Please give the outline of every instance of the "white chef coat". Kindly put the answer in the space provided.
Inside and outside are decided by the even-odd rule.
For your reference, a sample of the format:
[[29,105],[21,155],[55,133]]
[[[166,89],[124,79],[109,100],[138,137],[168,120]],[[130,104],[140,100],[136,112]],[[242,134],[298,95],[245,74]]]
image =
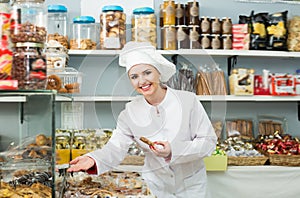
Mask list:
[[[205,197],[206,183],[206,172],[203,158],[210,155],[215,149],[217,138],[210,121],[202,105],[199,101],[194,93],[185,91],[177,90],[167,87],[166,95],[162,102],[157,106],[153,106],[148,103],[143,96],[138,97],[134,100],[126,104],[126,108],[119,115],[116,129],[108,143],[102,149],[86,154],[95,160],[98,174],[103,173],[119,165],[127,153],[130,144],[136,141],[144,151],[145,155],[145,163],[143,168],[142,175],[152,192],[158,197],[193,197]],[[171,161],[166,162],[164,158],[158,157],[149,149],[149,146],[139,140],[142,135],[152,141],[169,141],[171,145],[172,155]]]

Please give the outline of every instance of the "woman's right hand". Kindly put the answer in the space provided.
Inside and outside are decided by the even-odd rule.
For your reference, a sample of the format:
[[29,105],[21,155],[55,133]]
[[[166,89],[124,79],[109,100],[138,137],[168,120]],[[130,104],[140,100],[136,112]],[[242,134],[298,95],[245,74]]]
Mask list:
[[71,172],[85,171],[91,168],[95,165],[95,161],[90,157],[86,156],[80,156],[76,158],[70,162],[70,168],[66,171]]

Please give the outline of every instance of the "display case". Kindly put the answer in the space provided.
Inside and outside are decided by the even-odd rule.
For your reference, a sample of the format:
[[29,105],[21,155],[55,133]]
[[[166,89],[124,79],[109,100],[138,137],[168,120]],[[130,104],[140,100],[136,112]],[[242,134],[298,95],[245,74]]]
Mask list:
[[1,128],[0,133],[0,170],[1,175],[0,196],[9,197],[15,196],[20,197],[55,197],[54,180],[55,150],[54,144],[55,122],[55,101],[56,91],[46,90],[38,90],[32,91],[19,90],[15,91],[0,91],[0,106],[1,110],[0,117]]

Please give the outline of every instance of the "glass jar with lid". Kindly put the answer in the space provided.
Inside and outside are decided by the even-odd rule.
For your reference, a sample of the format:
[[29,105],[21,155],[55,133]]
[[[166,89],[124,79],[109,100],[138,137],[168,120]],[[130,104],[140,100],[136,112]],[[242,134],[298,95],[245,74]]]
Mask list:
[[162,49],[165,50],[175,50],[177,49],[176,42],[176,30],[175,25],[165,25],[162,29]]
[[95,20],[93,17],[89,16],[79,16],[81,17],[76,17],[73,19],[72,30],[72,37],[70,40],[70,49],[77,50],[92,50],[96,49],[96,44],[97,46],[96,39],[96,27]]
[[176,31],[177,35],[176,34],[177,41],[177,49],[188,49],[190,48],[189,39],[189,28],[187,26],[183,25],[178,25],[177,27],[176,25],[177,33]]
[[43,49],[45,44],[39,43],[32,43],[26,42],[28,43],[16,43],[15,48],[13,53],[12,70],[12,79],[18,80],[18,89],[30,90],[45,89],[46,87],[47,79],[46,70],[47,72],[46,63],[46,57]]
[[200,35],[199,33],[200,29],[198,25],[192,25],[190,26],[189,27],[189,35],[190,45],[190,49],[200,49],[201,47]]
[[44,5],[44,0],[15,0],[12,5],[11,20],[11,40],[13,43],[22,42],[31,42],[44,43],[46,40],[47,31],[46,30],[46,15],[44,11],[45,10]]
[[138,8],[133,10],[132,21],[132,41],[143,42],[149,42],[155,47],[157,47],[156,23],[156,17],[152,8],[148,7],[141,7],[143,8]]
[[[10,17],[10,9],[9,0],[0,0],[0,35],[9,35],[10,21],[9,23]],[[1,41],[1,37],[0,39]]]
[[175,1],[171,0],[165,0],[163,4],[164,6],[163,5],[164,10],[163,15],[163,25],[173,25],[177,24],[175,22]]
[[9,6],[10,0],[0,0],[0,13],[10,13],[10,4]]
[[186,14],[187,25],[199,25],[200,22],[199,17],[199,2],[198,2],[195,0],[193,1],[191,1],[187,3]]
[[116,5],[107,5],[102,8],[102,12],[100,15],[100,48],[103,49],[122,49],[124,46],[126,42],[126,15],[123,11],[123,7]]
[[55,40],[59,42],[66,48],[68,48],[68,30],[67,25],[68,19],[67,8],[63,5],[48,5],[48,12],[47,25],[47,29],[48,35],[47,40]]

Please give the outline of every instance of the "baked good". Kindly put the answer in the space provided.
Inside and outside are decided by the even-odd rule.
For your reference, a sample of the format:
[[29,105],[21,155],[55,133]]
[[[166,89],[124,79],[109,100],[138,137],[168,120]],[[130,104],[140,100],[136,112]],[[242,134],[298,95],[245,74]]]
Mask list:
[[59,76],[52,74],[54,75],[49,75],[48,78],[47,85],[46,89],[51,90],[57,90],[61,89],[62,85],[62,82]]
[[149,145],[150,146],[154,146],[154,143],[148,139],[144,137],[140,137],[140,140],[145,143]]

